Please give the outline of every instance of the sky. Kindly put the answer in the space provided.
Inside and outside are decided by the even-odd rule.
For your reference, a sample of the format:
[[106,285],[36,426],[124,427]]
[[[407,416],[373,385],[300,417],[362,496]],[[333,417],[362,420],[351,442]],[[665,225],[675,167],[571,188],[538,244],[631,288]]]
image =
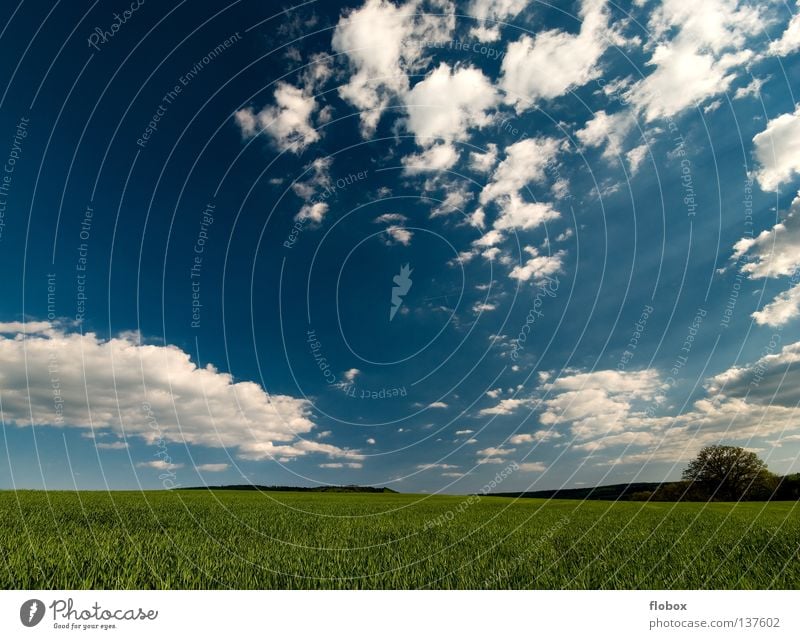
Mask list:
[[370,484],[407,492],[515,491],[674,479],[703,445],[723,443],[755,450],[776,473],[800,472],[800,105],[800,16],[797,4],[782,1],[668,0],[545,2],[518,0],[367,0],[363,2],[102,2],[4,3],[0,10],[0,163],[0,424],[0,488],[149,489],[244,483],[271,485]]

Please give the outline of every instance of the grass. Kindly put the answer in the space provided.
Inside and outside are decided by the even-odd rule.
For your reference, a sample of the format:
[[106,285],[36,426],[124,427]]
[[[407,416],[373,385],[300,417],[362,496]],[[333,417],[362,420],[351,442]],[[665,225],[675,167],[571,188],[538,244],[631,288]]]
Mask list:
[[20,491],[0,493],[0,589],[159,588],[398,588],[528,588],[695,589],[770,588],[793,589],[800,587],[800,504],[793,502],[731,504],[592,502],[390,494],[335,494],[180,491],[92,493]]

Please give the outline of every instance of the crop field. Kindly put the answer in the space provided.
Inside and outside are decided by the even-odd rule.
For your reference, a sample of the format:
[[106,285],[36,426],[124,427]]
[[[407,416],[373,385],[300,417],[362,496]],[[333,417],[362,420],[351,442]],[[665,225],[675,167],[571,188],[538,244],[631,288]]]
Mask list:
[[0,587],[5,589],[156,588],[184,589],[205,588],[374,588],[661,589],[799,588],[800,584],[800,508],[796,502],[725,504],[552,501],[508,498],[374,494],[257,493],[248,491],[94,492],[19,492],[0,492]]

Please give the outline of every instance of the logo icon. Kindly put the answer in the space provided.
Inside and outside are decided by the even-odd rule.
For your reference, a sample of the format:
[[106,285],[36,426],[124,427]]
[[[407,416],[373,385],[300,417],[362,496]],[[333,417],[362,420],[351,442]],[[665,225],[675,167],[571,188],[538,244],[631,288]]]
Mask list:
[[37,599],[31,599],[22,604],[20,611],[20,619],[23,625],[27,627],[33,627],[39,624],[43,619],[45,612],[45,606],[43,602]]
[[389,315],[389,319],[391,322],[402,305],[404,296],[408,293],[413,283],[409,275],[413,272],[408,263],[401,267],[399,274],[393,277],[393,281],[395,285],[392,289],[391,304]]

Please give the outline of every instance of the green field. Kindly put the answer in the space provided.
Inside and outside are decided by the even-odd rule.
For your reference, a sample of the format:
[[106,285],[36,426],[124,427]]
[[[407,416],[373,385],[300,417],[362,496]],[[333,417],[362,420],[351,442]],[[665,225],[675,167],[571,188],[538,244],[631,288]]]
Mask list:
[[550,501],[529,499],[477,498],[391,494],[334,494],[207,491],[83,493],[22,491],[0,493],[0,589],[79,588],[547,588],[681,588],[800,588],[800,505],[794,502],[727,504]]

